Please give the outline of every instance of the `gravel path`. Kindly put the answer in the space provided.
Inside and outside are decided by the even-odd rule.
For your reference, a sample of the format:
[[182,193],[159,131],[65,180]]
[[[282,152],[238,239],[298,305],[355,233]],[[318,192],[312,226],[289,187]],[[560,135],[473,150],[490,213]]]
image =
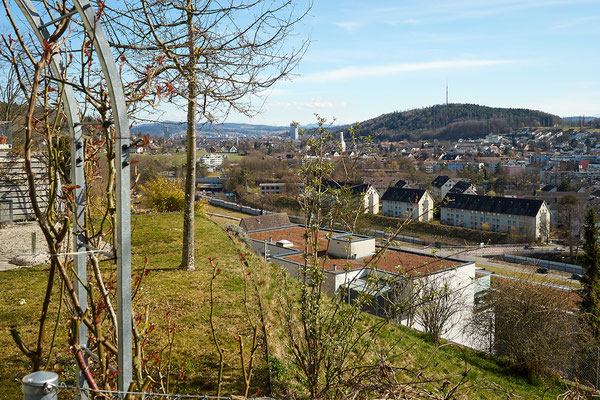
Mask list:
[[[32,234],[34,231],[36,234],[36,253],[47,254],[48,250],[41,230],[36,222],[26,222],[22,223],[14,223],[4,227],[0,227],[0,271],[23,267],[9,263],[10,260],[17,256],[31,256]],[[45,257],[41,255],[37,257],[41,259]]]

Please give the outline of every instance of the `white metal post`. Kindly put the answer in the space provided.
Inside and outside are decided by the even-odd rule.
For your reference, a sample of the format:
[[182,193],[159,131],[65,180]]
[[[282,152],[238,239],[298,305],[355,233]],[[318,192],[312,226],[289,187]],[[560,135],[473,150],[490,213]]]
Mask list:
[[94,47],[102,68],[111,101],[113,118],[114,118],[116,143],[116,194],[117,208],[116,212],[117,220],[115,244],[117,252],[117,259],[118,347],[118,390],[127,391],[132,381],[132,320],[131,297],[131,249],[130,208],[130,165],[129,150],[130,142],[129,123],[121,79],[108,43],[101,27],[97,22],[97,15],[88,0],[73,0],[74,5],[80,16],[87,33],[92,38]]
[[[107,41],[100,25],[96,23],[96,13],[88,0],[73,0],[75,9],[81,18],[86,32],[91,37],[103,71],[111,101],[112,109],[116,132],[116,145],[117,225],[115,235],[115,244],[117,252],[117,267],[118,339],[118,368],[120,372],[118,378],[118,390],[127,391],[132,380],[132,322],[131,299],[131,246],[130,223],[130,167],[129,152],[130,140],[128,116],[120,77]],[[74,193],[76,200],[74,221],[75,231],[75,251],[79,253],[87,250],[85,239],[80,228],[85,223],[84,212],[83,145],[75,98],[69,85],[65,85],[64,89],[67,115],[71,132],[72,144],[72,180],[76,187]],[[49,36],[37,12],[30,0],[16,0],[18,5],[27,19],[39,40],[43,43]],[[88,302],[83,286],[86,276],[86,259],[84,254],[75,255],[75,267],[83,284],[78,285],[78,297],[83,308]],[[59,56],[56,56],[51,65],[55,77],[63,77]],[[86,346],[87,331],[81,323],[79,334],[80,345]]]

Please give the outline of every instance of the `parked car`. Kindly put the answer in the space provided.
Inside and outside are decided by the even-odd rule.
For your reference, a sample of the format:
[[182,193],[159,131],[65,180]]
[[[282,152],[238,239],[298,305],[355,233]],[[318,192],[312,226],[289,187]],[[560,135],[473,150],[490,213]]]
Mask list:
[[582,274],[573,273],[571,276],[571,279],[578,280],[580,281],[583,277]]
[[523,247],[525,248],[523,249],[528,250],[532,250],[535,248],[531,245],[527,245]]
[[561,248],[563,247],[557,246],[553,249],[556,251],[562,251],[565,249]]
[[538,269],[537,267],[536,273],[545,274],[547,274],[549,271],[549,269],[545,267],[539,267]]

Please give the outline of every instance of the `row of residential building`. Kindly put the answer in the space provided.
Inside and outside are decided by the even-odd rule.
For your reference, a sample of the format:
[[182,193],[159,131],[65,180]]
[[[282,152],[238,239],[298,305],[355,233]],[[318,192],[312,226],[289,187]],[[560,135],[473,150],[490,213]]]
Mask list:
[[[551,213],[547,203],[542,199],[489,196],[477,195],[477,189],[468,182],[439,175],[432,183],[432,191],[411,188],[403,181],[397,182],[395,186],[388,187],[382,195],[370,184],[347,184],[347,188],[358,198],[365,213],[377,214],[381,210],[382,215],[391,217],[411,219],[430,223],[434,218],[435,198],[441,199],[439,206],[441,224],[490,231],[524,235],[532,240],[546,240],[550,232]],[[278,194],[282,192],[285,184],[281,183],[265,183],[260,185],[262,194]],[[333,187],[344,187],[342,185],[327,181],[326,185]]]

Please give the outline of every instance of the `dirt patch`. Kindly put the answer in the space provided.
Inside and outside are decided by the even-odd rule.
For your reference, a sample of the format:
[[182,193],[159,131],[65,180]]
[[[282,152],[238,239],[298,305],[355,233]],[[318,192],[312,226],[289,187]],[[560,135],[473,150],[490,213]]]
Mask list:
[[[4,225],[0,228],[0,270],[5,270],[20,267],[8,262],[14,259],[18,261],[20,265],[32,265],[47,262],[47,255],[48,249],[39,225],[35,222],[26,222],[24,223],[15,223]],[[32,233],[36,232],[36,254],[32,254]],[[32,263],[25,262],[30,258],[32,259]]]

